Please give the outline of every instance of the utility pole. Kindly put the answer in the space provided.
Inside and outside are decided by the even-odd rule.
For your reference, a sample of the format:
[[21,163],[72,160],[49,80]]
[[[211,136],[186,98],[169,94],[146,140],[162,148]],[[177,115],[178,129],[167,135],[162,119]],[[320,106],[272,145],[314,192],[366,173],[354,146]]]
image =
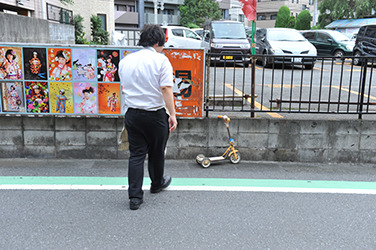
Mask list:
[[144,25],[144,0],[139,0],[138,10],[138,14],[139,28],[142,29]]
[[158,8],[162,10],[164,10],[164,0],[153,0],[154,4],[154,24],[158,24]]
[[313,0],[314,2],[314,15],[313,20],[313,24],[315,27],[317,23],[316,19],[317,21],[317,0]]

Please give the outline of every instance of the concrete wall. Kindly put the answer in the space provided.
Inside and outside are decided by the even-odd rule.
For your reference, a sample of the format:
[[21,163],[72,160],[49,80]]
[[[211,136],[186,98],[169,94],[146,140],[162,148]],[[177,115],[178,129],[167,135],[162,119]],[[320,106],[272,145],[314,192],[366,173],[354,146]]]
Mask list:
[[[362,120],[291,120],[232,118],[230,125],[230,130],[243,159],[245,160],[319,162],[376,163],[376,121]],[[17,116],[0,116],[0,158],[22,157],[51,158],[91,158],[124,159],[128,157],[128,151],[122,150],[124,146],[119,146],[117,142],[123,125],[123,118],[87,117],[63,117],[47,116],[39,117]],[[169,136],[167,158],[186,159],[195,159],[196,155],[202,153],[208,156],[214,156],[221,155],[227,146],[227,131],[222,120],[205,118],[206,119],[179,119],[178,129]]]
[[1,25],[0,40],[2,42],[27,43],[39,43],[62,44],[75,44],[74,33],[74,26],[56,23],[51,23],[46,20],[23,16],[0,13],[0,21]]

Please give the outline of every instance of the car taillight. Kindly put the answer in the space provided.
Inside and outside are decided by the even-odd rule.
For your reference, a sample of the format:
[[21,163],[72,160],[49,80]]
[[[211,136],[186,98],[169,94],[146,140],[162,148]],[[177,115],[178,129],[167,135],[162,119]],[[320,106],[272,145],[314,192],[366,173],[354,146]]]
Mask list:
[[166,29],[165,34],[165,43],[169,42],[168,41],[168,29]]

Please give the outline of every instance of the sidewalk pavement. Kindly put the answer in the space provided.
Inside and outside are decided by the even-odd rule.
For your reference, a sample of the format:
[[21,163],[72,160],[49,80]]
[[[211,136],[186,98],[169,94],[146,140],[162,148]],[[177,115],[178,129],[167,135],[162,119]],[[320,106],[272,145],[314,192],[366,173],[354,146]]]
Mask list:
[[[233,164],[227,161],[212,165],[208,168],[203,168],[193,160],[166,160],[165,173],[172,176],[172,178],[216,178],[249,179],[276,179],[299,180],[323,180],[346,181],[363,181],[372,182],[376,181],[376,166],[372,164],[327,163],[278,162],[254,161],[242,161],[238,164]],[[107,177],[127,177],[127,160],[100,160],[96,159],[92,160],[80,159],[33,159],[16,158],[14,159],[0,159],[0,176],[84,176]],[[148,177],[147,166],[147,160],[145,163],[145,177]]]

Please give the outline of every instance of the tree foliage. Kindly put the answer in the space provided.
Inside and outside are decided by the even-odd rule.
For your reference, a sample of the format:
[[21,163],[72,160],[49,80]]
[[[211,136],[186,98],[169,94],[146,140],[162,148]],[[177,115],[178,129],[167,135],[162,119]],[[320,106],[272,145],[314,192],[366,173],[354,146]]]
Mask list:
[[217,1],[209,0],[184,0],[184,4],[179,6],[178,8],[180,12],[181,17],[180,21],[182,25],[187,26],[191,26],[196,25],[202,27],[205,22],[211,20],[218,20],[222,18],[221,12],[219,8],[219,4]]
[[101,18],[95,15],[92,15],[90,21],[91,19],[91,30],[92,42],[90,43],[96,44],[107,45],[109,41],[109,34],[107,31],[102,28],[102,22]]
[[[288,27],[290,22],[292,21],[290,18],[290,10],[287,6],[283,5],[285,6],[281,6],[277,14],[277,15],[275,23],[275,27],[279,27],[284,28]],[[294,20],[295,22],[295,19]]]
[[307,10],[303,10],[302,13],[301,11],[297,17],[296,22],[295,29],[300,30],[310,30],[311,28],[311,23],[312,17],[309,11]]
[[345,19],[355,19],[364,18],[372,16],[373,10],[376,10],[376,0],[340,0],[342,1],[334,0],[322,0],[318,7],[320,14],[318,18],[319,26],[323,28],[330,23],[336,20]]
[[296,20],[294,16],[289,16],[286,28],[294,28],[296,23]]
[[86,44],[89,42],[83,37],[85,36],[84,27],[82,23],[83,21],[83,17],[80,15],[74,15],[73,22],[74,22],[75,32],[75,43],[78,44]]

